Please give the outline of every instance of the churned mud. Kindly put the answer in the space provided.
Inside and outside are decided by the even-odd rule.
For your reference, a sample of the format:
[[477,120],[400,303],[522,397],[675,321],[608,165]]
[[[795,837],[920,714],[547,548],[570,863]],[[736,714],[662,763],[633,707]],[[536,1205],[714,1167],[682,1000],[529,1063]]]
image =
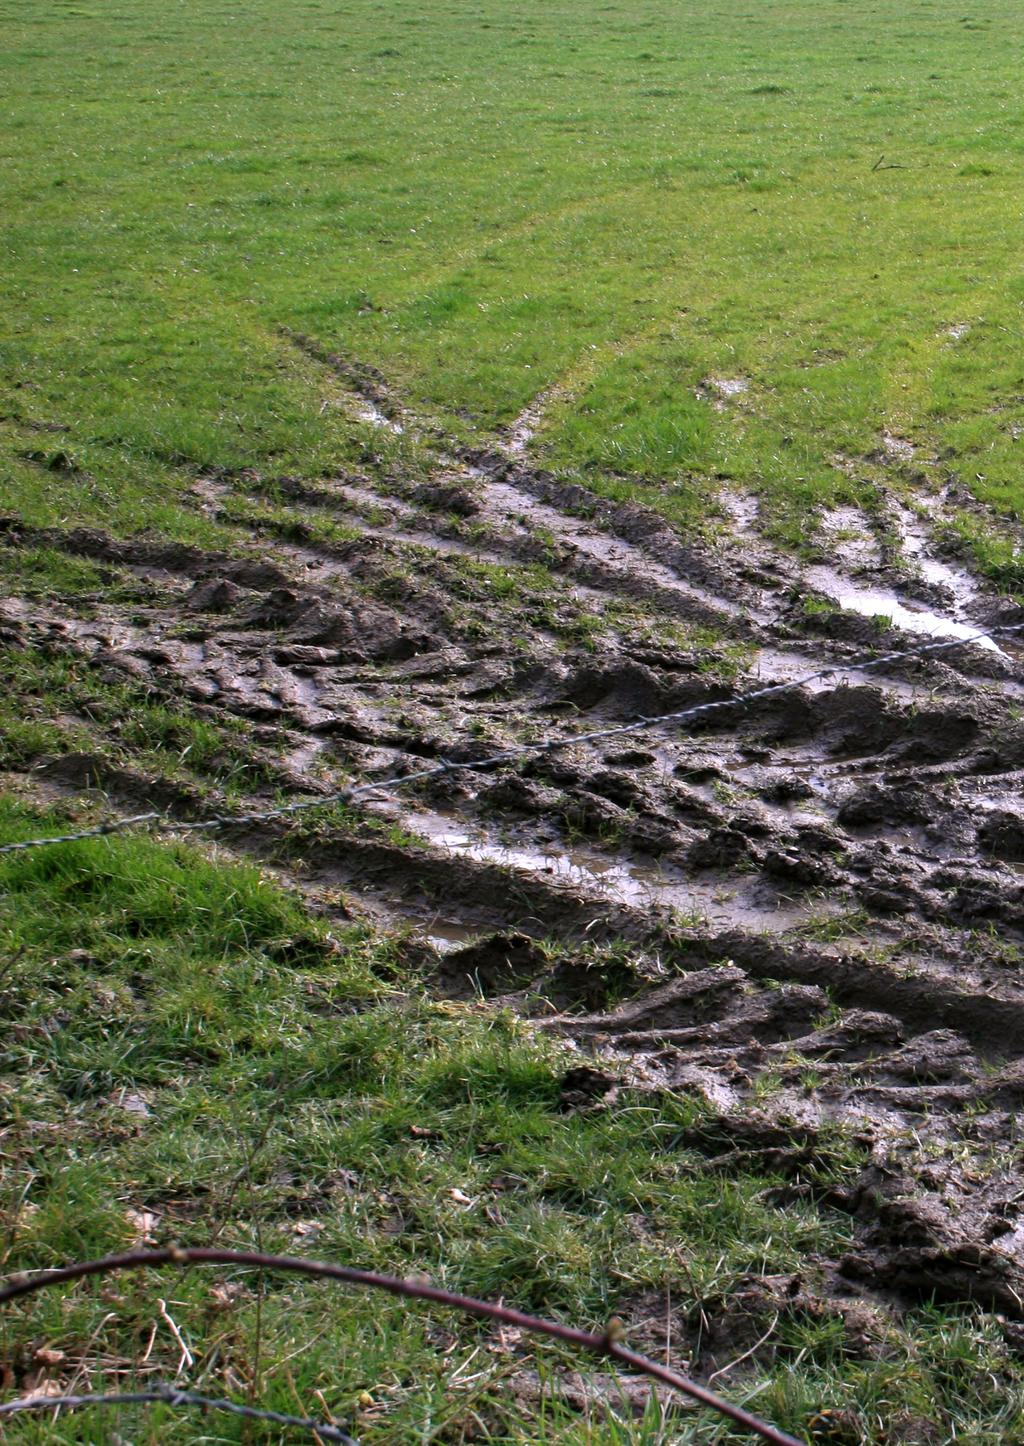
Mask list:
[[[647,508],[609,503],[533,468],[527,458],[542,404],[522,414],[501,444],[469,453],[416,427],[377,375],[295,339],[343,380],[360,421],[432,441],[438,461],[429,485],[374,474],[275,484],[272,504],[259,478],[196,477],[194,505],[236,528],[237,545],[217,553],[169,543],[0,523],[3,547],[58,546],[139,585],[133,602],[12,596],[0,608],[0,637],[7,647],[90,663],[98,681],[131,685],[245,733],[266,781],[230,805],[237,814],[403,773],[443,759],[464,760],[719,700],[817,672],[812,683],[699,717],[370,796],[358,811],[225,830],[225,845],[266,859],[319,903],[406,929],[431,989],[455,998],[501,998],[578,1047],[581,1067],[566,1083],[566,1108],[614,1108],[618,1089],[693,1091],[710,1103],[716,1125],[693,1139],[714,1172],[754,1161],[778,1178],[779,1200],[820,1197],[850,1218],[852,1247],[844,1259],[809,1262],[806,1276],[752,1283],[751,1321],[766,1323],[782,1301],[806,1297],[842,1319],[858,1350],[881,1349],[887,1313],[920,1298],[980,1301],[1024,1337],[1024,1197],[1017,1117],[1024,1099],[1024,735],[1021,650],[1010,640],[965,641],[980,628],[1024,616],[941,550],[929,521],[942,495],[894,493],[880,517],[845,508],[820,519],[816,556],[799,563],[764,540],[755,499],[724,491],[709,541],[681,536]],[[155,800],[184,819],[211,811],[211,797],[110,761],[102,736],[83,748],[78,717],[75,748],[27,759],[18,786],[71,795],[98,788],[117,807]],[[871,670],[862,661],[926,641],[963,639],[963,646]],[[819,1183],[840,1126],[857,1145],[842,1185]],[[697,1369],[716,1370],[715,1343],[682,1320]],[[710,404],[729,405],[746,384],[708,379]],[[879,452],[895,466],[909,463],[908,441],[884,436]]]

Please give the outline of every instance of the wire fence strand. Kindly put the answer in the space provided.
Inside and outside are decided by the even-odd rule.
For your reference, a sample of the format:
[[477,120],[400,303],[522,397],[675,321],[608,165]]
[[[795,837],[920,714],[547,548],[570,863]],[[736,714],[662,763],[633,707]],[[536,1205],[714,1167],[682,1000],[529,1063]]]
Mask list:
[[360,1446],[355,1438],[332,1425],[309,1418],[290,1415],[227,1400],[211,1397],[169,1385],[161,1385],[137,1391],[54,1396],[29,1396],[0,1404],[0,1417],[23,1412],[39,1412],[53,1410],[71,1410],[89,1407],[113,1407],[137,1404],[164,1404],[174,1408],[188,1407],[224,1412],[248,1419],[303,1430],[323,1440],[342,1443],[346,1446]]
[[10,1280],[0,1291],[0,1305],[31,1294],[88,1277],[166,1265],[221,1264],[275,1270],[381,1290],[400,1298],[423,1300],[548,1337],[590,1353],[615,1360],[663,1384],[714,1411],[775,1446],[804,1446],[794,1437],[685,1376],[626,1347],[617,1324],[598,1334],[521,1312],[512,1307],[448,1291],[419,1279],[405,1279],[345,1266],[297,1257],[206,1247],[172,1246],[155,1250],[126,1252]]
[[182,821],[169,814],[156,811],[125,817],[76,831],[21,840],[0,845],[0,855],[107,836],[158,823],[165,832],[180,835],[255,825],[339,805],[351,804],[368,795],[394,792],[404,787],[457,773],[483,771],[526,758],[593,744],[662,725],[687,723],[724,710],[740,710],[764,699],[801,688],[842,673],[868,671],[989,640],[1024,633],[1024,622],[999,626],[962,637],[839,664],[831,664],[795,678],[731,697],[588,731],[517,744],[492,755],[476,759],[446,759],[428,767],[341,789],[332,793],[256,811],[213,815],[197,821]]

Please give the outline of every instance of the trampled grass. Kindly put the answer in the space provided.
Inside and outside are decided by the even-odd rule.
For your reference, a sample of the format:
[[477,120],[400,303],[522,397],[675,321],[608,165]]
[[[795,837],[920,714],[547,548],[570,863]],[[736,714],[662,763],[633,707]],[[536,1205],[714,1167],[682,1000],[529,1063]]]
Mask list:
[[[832,457],[870,453],[885,428],[944,453],[966,485],[1010,514],[1021,505],[1017,438],[1022,410],[1019,198],[1024,124],[1016,94],[1016,9],[996,0],[974,16],[928,0],[715,6],[639,0],[582,10],[575,4],[407,7],[336,3],[160,6],[129,0],[115,11],[89,3],[7,6],[3,72],[7,116],[2,441],[8,501],[30,518],[70,516],[195,533],[201,520],[175,507],[184,470],[219,467],[314,475],[350,459],[367,439],[329,400],[328,378],[281,335],[290,326],[379,368],[414,409],[484,438],[544,389],[558,388],[542,433],[542,454],[602,490],[636,486],[678,516],[697,516],[710,479],[723,476],[771,495],[791,536],[806,505],[856,489]],[[696,394],[706,378],[742,380],[749,386],[719,411]]]

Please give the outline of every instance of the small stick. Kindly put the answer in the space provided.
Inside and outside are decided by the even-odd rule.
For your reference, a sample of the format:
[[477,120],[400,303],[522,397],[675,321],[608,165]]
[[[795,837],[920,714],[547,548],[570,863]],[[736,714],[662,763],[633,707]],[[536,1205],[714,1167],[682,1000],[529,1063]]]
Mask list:
[[186,1365],[190,1370],[194,1365],[194,1357],[186,1344],[178,1327],[167,1309],[166,1302],[162,1299],[158,1299],[157,1303],[159,1307],[161,1317],[168,1326],[181,1351],[181,1355],[176,1373],[176,1378],[181,1376],[182,1370]]

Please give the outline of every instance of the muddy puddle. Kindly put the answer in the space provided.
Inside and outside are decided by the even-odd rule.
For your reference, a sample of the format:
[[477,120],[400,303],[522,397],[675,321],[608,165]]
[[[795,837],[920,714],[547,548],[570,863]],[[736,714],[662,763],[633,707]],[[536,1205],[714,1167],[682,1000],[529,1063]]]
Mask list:
[[[754,932],[781,932],[794,927],[811,914],[813,908],[770,896],[769,891],[740,878],[721,878],[706,884],[653,859],[619,857],[581,843],[552,843],[545,845],[496,838],[486,830],[460,818],[420,810],[402,817],[402,825],[452,856],[493,864],[517,872],[538,875],[596,901],[603,900],[641,910],[666,910],[689,924],[721,925],[732,923]],[[429,920],[421,926],[430,933]]]
[[828,566],[812,566],[806,570],[806,580],[815,591],[832,600],[841,608],[868,618],[885,618],[893,627],[916,636],[935,639],[961,639],[974,642],[977,647],[1002,655],[1003,651],[993,639],[979,636],[980,625],[956,620],[910,600],[902,600],[894,593],[881,588],[857,585],[839,576]]
[[[981,583],[965,569],[938,553],[929,521],[945,506],[946,491],[922,498],[917,512],[895,497],[888,497],[883,514],[870,515],[854,507],[838,507],[823,515],[820,526],[821,544],[829,559],[804,568],[803,583],[842,609],[865,618],[884,620],[895,629],[921,638],[973,641],[981,650],[1006,658],[1005,652],[994,639],[978,636],[984,625],[974,617],[982,600]],[[907,461],[914,455],[911,444],[886,433],[882,450],[889,459]],[[890,580],[893,564],[910,575],[905,586],[893,586]]]
[[885,675],[876,670],[847,666],[841,661],[823,664],[820,658],[811,653],[800,653],[780,647],[765,646],[759,649],[752,661],[750,675],[752,685],[772,686],[778,683],[799,682],[802,688],[811,693],[828,694],[838,688],[864,686],[883,687],[908,701],[917,696],[921,690],[905,680]]
[[930,498],[924,504],[924,516],[919,515],[894,499],[890,500],[889,508],[895,523],[902,552],[927,583],[948,593],[955,618],[963,618],[967,608],[977,600],[981,590],[978,580],[961,567],[937,555],[927,519],[934,519],[947,504],[948,488]]
[[362,422],[381,429],[389,431],[395,435],[403,435],[406,430],[405,425],[400,421],[385,414],[379,405],[368,398],[361,398],[355,408],[358,419]]

